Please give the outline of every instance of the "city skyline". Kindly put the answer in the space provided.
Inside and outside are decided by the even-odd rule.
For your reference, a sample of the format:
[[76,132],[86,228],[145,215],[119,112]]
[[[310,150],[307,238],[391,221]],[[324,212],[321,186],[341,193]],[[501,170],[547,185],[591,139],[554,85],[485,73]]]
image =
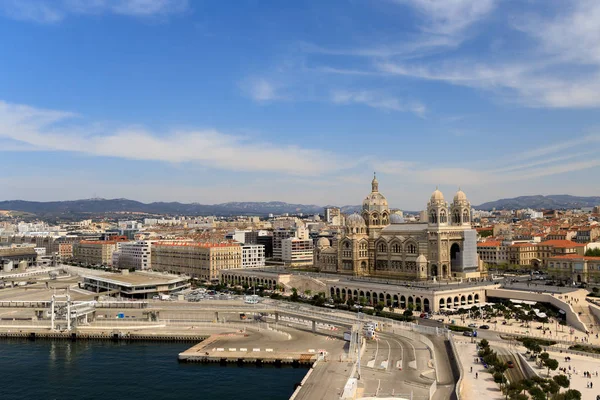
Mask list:
[[437,185],[448,201],[461,186],[473,204],[522,195],[546,194],[598,195],[591,183],[598,173],[600,162],[594,155],[600,148],[597,109],[600,105],[600,48],[598,44],[600,4],[589,0],[572,1],[567,8],[559,1],[528,1],[462,0],[439,2],[404,0],[311,2],[301,5],[246,1],[231,5],[180,0],[21,1],[0,0],[0,43],[5,60],[0,67],[0,152],[7,167],[0,181],[4,198],[40,201],[92,198],[127,198],[144,202],[175,201],[209,204],[233,201],[285,201],[290,203],[332,205],[359,204],[368,192],[373,171],[377,171],[381,189],[393,207],[421,211]]

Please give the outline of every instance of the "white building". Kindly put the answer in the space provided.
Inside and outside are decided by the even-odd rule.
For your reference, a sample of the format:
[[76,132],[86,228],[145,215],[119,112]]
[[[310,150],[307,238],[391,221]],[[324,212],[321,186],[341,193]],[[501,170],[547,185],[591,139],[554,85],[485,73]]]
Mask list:
[[242,268],[265,267],[265,246],[256,244],[246,244],[242,246]]
[[283,260],[286,265],[294,267],[307,266],[311,266],[313,263],[313,240],[311,239],[288,238],[281,240],[282,262]]
[[124,269],[147,270],[151,269],[151,249],[153,241],[136,241],[130,242],[120,243],[117,262],[118,268]]

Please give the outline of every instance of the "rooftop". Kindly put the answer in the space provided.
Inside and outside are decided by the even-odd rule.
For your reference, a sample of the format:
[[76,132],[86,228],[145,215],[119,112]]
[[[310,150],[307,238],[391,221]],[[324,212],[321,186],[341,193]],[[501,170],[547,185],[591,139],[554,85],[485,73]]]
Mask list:
[[87,278],[110,282],[125,286],[153,285],[168,284],[185,280],[188,278],[175,275],[158,273],[154,272],[135,272],[127,274],[107,273],[96,275],[83,275]]
[[238,247],[241,245],[236,242],[210,243],[212,242],[159,242],[154,244],[154,247],[200,247],[204,248],[223,247]]

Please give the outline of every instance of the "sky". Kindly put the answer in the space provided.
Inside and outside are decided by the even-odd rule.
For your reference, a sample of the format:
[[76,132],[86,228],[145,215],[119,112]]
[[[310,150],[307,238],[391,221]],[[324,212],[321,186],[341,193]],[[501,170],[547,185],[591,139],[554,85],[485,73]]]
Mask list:
[[460,186],[473,205],[502,198],[539,194],[599,195],[600,156],[600,0],[370,0],[290,1],[268,0],[0,0],[0,157],[3,169],[0,179],[0,200],[69,200],[97,197],[157,201],[216,203],[232,201],[278,201],[324,205],[359,204],[369,192],[373,172],[377,172],[380,190],[395,209],[422,210],[437,185],[449,201]]

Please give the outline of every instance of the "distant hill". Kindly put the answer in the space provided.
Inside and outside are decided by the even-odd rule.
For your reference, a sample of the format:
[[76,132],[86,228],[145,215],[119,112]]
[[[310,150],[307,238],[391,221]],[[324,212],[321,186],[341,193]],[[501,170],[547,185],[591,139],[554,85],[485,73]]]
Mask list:
[[546,196],[538,195],[532,196],[524,196],[487,202],[473,208],[480,210],[506,210],[532,208],[533,209],[572,209],[586,207],[592,207],[600,205],[600,196],[585,197],[566,195],[550,195]]
[[[76,215],[130,212],[153,214],[184,215],[215,215],[219,216],[242,215],[252,215],[265,216],[269,214],[295,214],[302,213],[306,215],[317,214],[323,214],[324,207],[315,205],[292,204],[278,201],[266,202],[232,202],[209,205],[194,203],[188,204],[176,202],[162,202],[146,203],[125,199],[89,199],[85,200],[46,202],[38,202],[18,200],[0,201],[0,210],[11,210],[32,213],[40,216],[71,217]],[[350,213],[360,208],[359,206],[344,206],[341,211]]]

